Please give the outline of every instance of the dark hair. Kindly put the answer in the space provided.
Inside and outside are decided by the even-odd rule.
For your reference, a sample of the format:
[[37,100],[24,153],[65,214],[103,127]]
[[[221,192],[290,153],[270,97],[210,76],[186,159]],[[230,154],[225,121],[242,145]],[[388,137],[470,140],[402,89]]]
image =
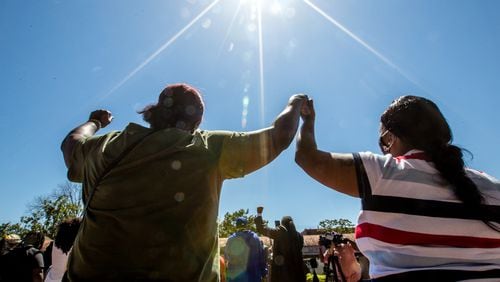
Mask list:
[[[303,241],[301,241],[301,236],[296,230],[296,228],[294,224],[293,219],[291,216],[283,216],[281,220],[281,226],[285,228],[286,229],[286,233],[282,235],[288,243],[288,247],[286,248],[291,248],[287,251],[292,253],[294,257],[302,257],[302,253]],[[301,249],[296,247],[301,246]]]
[[[483,215],[488,211],[481,205],[484,201],[483,197],[475,184],[466,174],[464,166],[462,149],[456,146],[451,144],[453,138],[451,130],[445,118],[435,103],[425,98],[416,96],[402,96],[394,101],[381,116],[381,122],[384,127],[399,138],[406,144],[415,149],[419,149],[427,153],[437,169],[445,180],[450,184],[457,198],[462,201],[465,207],[471,210]],[[486,224],[496,230],[500,230],[491,225],[492,223],[483,219]]]
[[23,244],[26,245],[30,245],[40,250],[42,248],[45,238],[44,234],[42,232],[38,231],[30,231],[24,236],[23,240]]
[[81,218],[69,218],[60,223],[58,226],[57,234],[56,234],[54,242],[55,246],[62,250],[66,255],[73,245],[75,239],[79,229],[81,222]]
[[295,233],[296,231],[295,224],[294,226],[293,220],[291,216],[284,216],[281,220],[281,225],[285,227],[289,232],[291,232]]
[[180,84],[173,84],[166,87],[159,95],[158,103],[147,106],[143,110],[138,112],[138,113],[143,115],[143,120],[150,124],[153,129],[157,130],[169,128],[177,128],[190,131],[194,131],[198,126],[202,118],[204,110],[204,103],[198,90],[187,84],[182,83]]

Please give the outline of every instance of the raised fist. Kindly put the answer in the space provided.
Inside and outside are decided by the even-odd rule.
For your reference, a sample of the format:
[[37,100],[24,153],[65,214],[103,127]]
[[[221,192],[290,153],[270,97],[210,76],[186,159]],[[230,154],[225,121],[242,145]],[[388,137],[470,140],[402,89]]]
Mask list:
[[100,109],[92,112],[89,117],[89,120],[93,120],[91,119],[97,120],[101,123],[101,127],[103,128],[110,124],[114,117],[113,117],[111,112],[107,110],[101,109]]

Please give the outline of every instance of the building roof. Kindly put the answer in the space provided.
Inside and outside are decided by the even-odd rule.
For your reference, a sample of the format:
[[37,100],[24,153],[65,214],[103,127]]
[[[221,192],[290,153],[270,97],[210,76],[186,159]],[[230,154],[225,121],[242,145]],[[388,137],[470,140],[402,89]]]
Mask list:
[[[319,246],[319,236],[321,235],[303,235],[304,239],[304,247],[315,246]],[[259,236],[264,245],[268,246],[272,245],[271,241],[272,241],[269,237],[263,236]],[[343,237],[348,239],[354,242],[355,238],[354,233],[350,233],[348,234],[343,234]],[[227,238],[219,238],[219,245],[221,248],[226,246]]]

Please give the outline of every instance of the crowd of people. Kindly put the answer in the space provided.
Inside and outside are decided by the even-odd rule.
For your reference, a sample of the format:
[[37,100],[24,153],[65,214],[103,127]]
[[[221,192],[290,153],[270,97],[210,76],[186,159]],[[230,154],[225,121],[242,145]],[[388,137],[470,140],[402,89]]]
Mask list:
[[[238,230],[228,238],[222,255],[224,262],[224,267],[221,266],[221,281],[236,282],[264,281],[277,282],[281,281],[300,282],[306,281],[306,274],[311,273],[311,279],[319,279],[316,273],[318,259],[324,265],[322,270],[326,275],[325,279],[330,278],[335,279],[332,281],[353,282],[359,281],[362,277],[362,266],[355,254],[355,250],[349,239],[344,239],[341,234],[333,232],[327,234],[337,236],[343,240],[335,240],[331,238],[320,237],[317,243],[319,248],[317,254],[310,257],[309,262],[303,255],[304,240],[303,235],[296,230],[292,216],[285,216],[275,223],[276,227],[268,227],[262,216],[263,207],[258,207],[254,222],[257,233],[247,228],[247,219],[243,217],[237,218],[235,223]],[[271,238],[271,246],[265,246],[259,236]]]
[[[456,281],[474,279],[478,281],[494,281],[500,277],[500,181],[485,173],[465,167],[461,149],[452,143],[452,132],[446,120],[435,103],[423,97],[403,96],[393,101],[381,116],[379,144],[382,154],[367,152],[346,154],[318,150],[315,139],[315,112],[313,100],[303,94],[292,95],[284,109],[269,127],[249,132],[215,131],[198,129],[206,107],[198,90],[187,84],[174,84],[166,87],[160,94],[157,102],[139,111],[149,128],[132,122],[122,130],[99,135],[94,134],[112,122],[113,116],[107,109],[91,112],[89,119],[72,130],[63,141],[61,148],[71,181],[83,183],[84,216],[68,260],[64,281],[219,281],[223,262],[227,281],[256,281],[266,275],[273,281],[305,281],[301,251],[304,238],[296,231],[292,217],[285,216],[276,228],[266,227],[260,209],[255,221],[258,232],[273,239],[272,260],[269,269],[264,269],[260,257],[264,251],[255,235],[242,229],[229,239],[224,261],[219,257],[217,223],[220,194],[225,179],[242,177],[267,165],[291,144],[302,121],[296,146],[295,162],[310,176],[331,189],[360,199],[362,208],[356,228],[356,246],[370,262],[370,280],[375,281]],[[352,258],[352,245],[346,244],[337,253],[344,254],[346,266],[352,267],[344,281],[360,280],[358,265]],[[146,229],[150,237],[144,240]]]
[[32,231],[28,232],[23,238],[16,234],[7,234],[0,242],[1,251],[0,260],[0,281],[5,282],[20,282],[37,281],[54,282],[61,281],[66,271],[66,262],[79,229],[81,218],[68,218],[58,224],[55,239],[47,238],[42,232]]

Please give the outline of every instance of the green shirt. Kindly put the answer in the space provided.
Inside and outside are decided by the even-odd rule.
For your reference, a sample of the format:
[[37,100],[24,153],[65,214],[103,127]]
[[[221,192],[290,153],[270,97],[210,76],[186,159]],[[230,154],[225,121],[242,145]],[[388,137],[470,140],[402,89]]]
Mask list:
[[84,139],[75,146],[68,174],[70,180],[83,183],[83,198],[87,199],[96,180],[109,164],[127,148],[140,139],[145,139],[125,156],[98,184],[75,242],[68,264],[68,277],[72,280],[117,280],[219,281],[219,271],[217,219],[221,187],[224,179],[242,177],[252,168],[263,166],[268,162],[272,140],[269,129],[251,134],[219,131],[197,131],[191,133],[173,128],[158,131],[144,138],[152,130],[132,123],[121,132],[112,132],[105,135]]

